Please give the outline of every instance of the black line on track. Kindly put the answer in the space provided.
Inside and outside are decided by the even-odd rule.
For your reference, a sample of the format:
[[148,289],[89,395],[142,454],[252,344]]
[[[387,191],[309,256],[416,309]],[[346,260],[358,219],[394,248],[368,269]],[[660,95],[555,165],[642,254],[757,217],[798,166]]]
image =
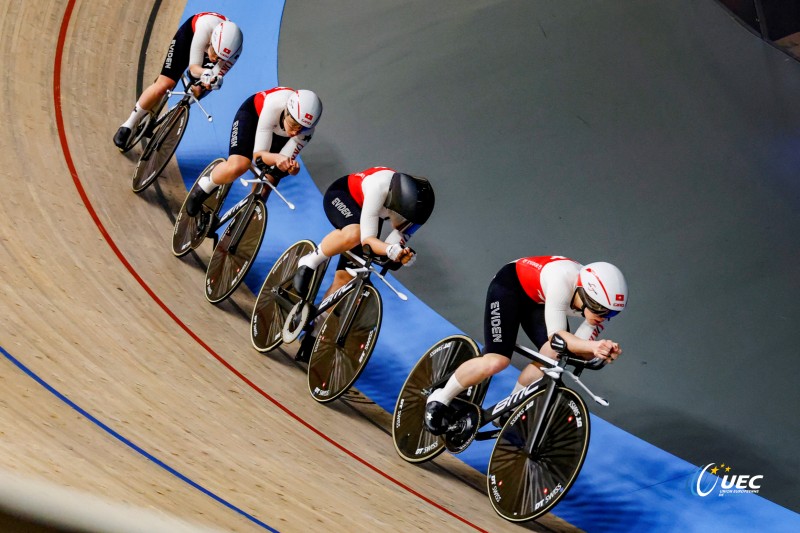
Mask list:
[[147,50],[154,25],[162,0],[155,0],[146,26],[140,50],[138,67],[137,72],[136,89],[137,97],[140,95],[143,89],[143,83],[144,67],[146,59],[146,50]]

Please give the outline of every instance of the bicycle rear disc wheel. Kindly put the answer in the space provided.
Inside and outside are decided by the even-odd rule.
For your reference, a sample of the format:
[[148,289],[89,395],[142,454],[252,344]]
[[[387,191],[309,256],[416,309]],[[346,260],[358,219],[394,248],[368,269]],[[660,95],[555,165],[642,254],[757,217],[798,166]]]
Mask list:
[[[278,258],[268,274],[259,292],[251,318],[251,340],[254,348],[260,352],[266,352],[275,348],[282,343],[282,332],[289,310],[303,298],[295,291],[292,283],[299,259],[314,250],[316,246],[311,240],[301,240],[290,247]],[[312,280],[312,286],[316,280]],[[320,274],[316,271],[315,276]]]
[[355,311],[348,333],[341,344],[337,343],[337,335],[346,310],[358,295],[355,290],[349,291],[330,311],[320,329],[311,353],[308,366],[308,387],[313,398],[320,403],[325,403],[335,400],[347,391],[360,375],[369,360],[379,334],[382,317],[382,307],[380,295],[374,287],[365,283],[361,290],[362,299]]
[[[206,271],[205,294],[208,301],[212,303],[217,303],[227,298],[239,287],[254,261],[262,243],[267,224],[267,212],[262,199],[256,198],[249,220],[241,220],[246,214],[247,209],[242,209],[235,215],[223,234],[213,252]],[[233,231],[240,224],[246,224],[234,252],[230,249]]]
[[517,409],[502,429],[492,452],[487,473],[487,491],[492,505],[497,513],[507,520],[517,522],[535,519],[550,511],[570,489],[582,467],[588,447],[590,432],[589,413],[580,395],[565,387],[557,387],[554,393],[552,408],[543,421],[543,433],[538,446],[531,456],[526,452],[526,441],[534,429],[536,418],[544,407],[546,390],[537,392]]
[[188,107],[181,105],[170,111],[149,142],[140,158],[134,171],[132,182],[132,190],[137,193],[142,192],[154,182],[166,167],[176,150],[184,134],[189,117],[189,111]]
[[[230,183],[218,187],[214,192],[203,204],[203,211],[195,217],[190,217],[186,211],[187,194],[177,216],[173,232],[172,245],[172,252],[176,257],[180,257],[199,246],[207,236],[213,221],[213,217],[218,214],[230,187]],[[226,161],[222,158],[218,158],[210,163],[199,176],[192,187],[194,187],[201,178],[208,175],[219,163]],[[201,217],[206,217],[205,223],[201,224]]]
[[[433,459],[445,450],[445,435],[434,436],[424,428],[425,409],[427,398],[436,386],[442,386],[462,363],[479,355],[479,349],[472,339],[464,335],[452,335],[441,340],[428,349],[412,369],[401,390],[394,409],[392,428],[392,438],[398,454],[405,460],[412,463],[420,463]],[[458,396],[472,402],[477,395],[478,387],[472,387]]]

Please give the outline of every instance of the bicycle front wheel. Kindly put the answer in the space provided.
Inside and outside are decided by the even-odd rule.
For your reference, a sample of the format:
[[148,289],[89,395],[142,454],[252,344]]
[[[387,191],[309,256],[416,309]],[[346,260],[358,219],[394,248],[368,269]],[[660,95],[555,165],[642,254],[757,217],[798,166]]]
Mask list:
[[[225,184],[218,187],[214,193],[203,204],[204,208],[197,216],[192,217],[186,212],[187,194],[177,216],[173,232],[172,249],[174,255],[179,258],[199,246],[207,236],[216,215],[218,214],[230,188],[230,184]],[[217,165],[225,161],[222,157],[211,162],[198,177],[193,186],[197,186],[197,182],[202,178],[209,175]]]
[[[374,348],[379,333],[382,317],[382,305],[380,295],[372,285],[364,284],[359,294],[354,290],[349,291],[331,310],[321,327],[311,353],[308,366],[308,386],[313,398],[320,403],[325,403],[335,400],[347,391],[360,375],[367,363]],[[338,339],[341,325],[351,317],[346,317],[346,311],[359,295],[361,300],[357,307],[352,310],[352,321],[343,339]]]
[[[242,209],[235,215],[212,253],[207,269],[205,284],[205,294],[208,301],[212,303],[217,303],[225,299],[236,290],[241,283],[254,262],[261,245],[267,224],[267,213],[265,205],[261,199],[257,198],[248,220],[242,220],[247,213],[247,209]],[[237,226],[245,225],[237,244],[232,242],[233,234]]]
[[[441,340],[428,349],[412,369],[399,394],[393,414],[392,433],[393,441],[398,454],[405,460],[412,463],[420,463],[433,459],[445,450],[445,436],[434,436],[424,428],[424,417],[427,398],[435,388],[442,387],[462,363],[479,355],[479,349],[472,339],[464,335],[452,335]],[[479,387],[472,387],[458,396],[472,402],[477,395]]]
[[142,192],[154,182],[166,167],[176,150],[184,134],[189,117],[189,108],[179,104],[165,116],[164,120],[146,146],[135,168],[132,181],[132,190],[137,193]]
[[293,277],[296,271],[299,259],[315,249],[315,244],[309,240],[301,240],[290,247],[280,256],[269,272],[259,292],[251,318],[251,340],[254,348],[260,352],[266,352],[275,348],[282,343],[282,330],[285,323],[290,309],[303,298],[293,288]]
[[549,411],[545,413],[538,445],[530,455],[527,451],[527,441],[533,431],[539,414],[545,409],[546,389],[534,394],[516,410],[502,429],[492,452],[487,473],[487,489],[490,501],[496,512],[505,519],[516,522],[535,519],[550,511],[570,489],[583,465],[588,447],[590,432],[589,414],[585,404],[578,394],[566,387],[557,387]]

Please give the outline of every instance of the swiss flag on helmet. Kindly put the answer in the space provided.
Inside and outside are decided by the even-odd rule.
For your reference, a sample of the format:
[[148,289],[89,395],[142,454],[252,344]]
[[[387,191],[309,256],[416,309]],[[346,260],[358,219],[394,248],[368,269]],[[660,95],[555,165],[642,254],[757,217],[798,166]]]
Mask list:
[[620,302],[624,301],[624,295],[622,294],[616,294],[616,301]]

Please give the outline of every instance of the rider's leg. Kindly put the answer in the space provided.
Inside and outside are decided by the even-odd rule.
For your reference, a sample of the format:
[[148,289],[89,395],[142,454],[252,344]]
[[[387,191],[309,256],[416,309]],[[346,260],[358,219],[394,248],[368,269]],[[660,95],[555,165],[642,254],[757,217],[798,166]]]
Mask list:
[[494,353],[489,353],[480,357],[471,359],[461,364],[456,371],[450,378],[444,388],[438,389],[429,396],[428,402],[437,401],[448,406],[456,396],[471,386],[476,385],[508,367],[511,359],[506,356]]
[[428,398],[426,404],[425,425],[434,435],[445,431],[448,423],[449,404],[459,393],[508,367],[513,352],[520,323],[520,313],[523,309],[523,298],[527,298],[517,278],[515,264],[511,263],[506,265],[495,275],[487,291],[484,320],[485,355],[466,361],[459,366],[444,388],[435,390]]
[[186,211],[188,215],[193,217],[200,213],[202,203],[211,196],[218,186],[233,182],[250,168],[250,159],[239,155],[230,155],[228,159],[213,168],[212,172],[207,175],[201,176],[189,193],[186,205]]
[[[335,229],[326,236],[314,251],[300,258],[298,262],[298,269],[293,281],[295,289],[301,294],[305,294],[308,290],[308,286],[313,276],[314,271],[329,258],[351,249],[360,243],[360,224],[351,224],[341,229]],[[337,270],[332,286],[327,291],[325,297],[345,284],[351,277],[344,270]]]
[[168,77],[160,74],[156,81],[143,91],[136,103],[133,110],[128,118],[119,128],[113,140],[117,146],[123,146],[133,130],[140,121],[156,106],[166,94],[168,90],[174,88],[176,82]]

